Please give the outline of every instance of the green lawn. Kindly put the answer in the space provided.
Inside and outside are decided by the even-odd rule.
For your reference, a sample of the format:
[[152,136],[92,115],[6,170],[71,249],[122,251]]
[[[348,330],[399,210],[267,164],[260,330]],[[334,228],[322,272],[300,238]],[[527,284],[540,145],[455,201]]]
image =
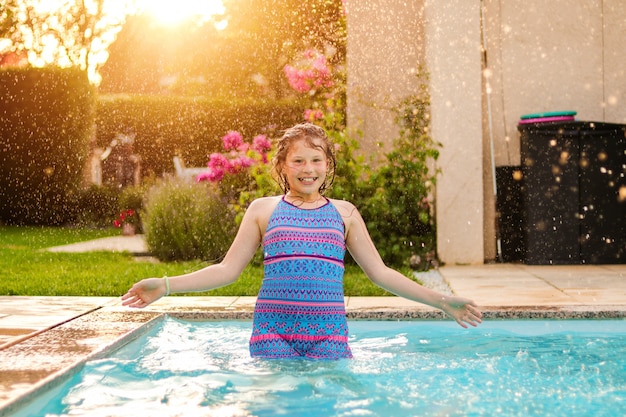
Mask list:
[[[128,253],[95,252],[85,253],[55,253],[44,251],[45,248],[119,234],[119,229],[84,229],[37,227],[0,227],[0,295],[53,296],[120,296],[135,282],[143,278],[150,277],[172,276],[196,270],[208,265],[202,261],[157,263],[138,261]],[[251,264],[245,270],[241,277],[232,285],[205,293],[195,293],[195,295],[235,295],[256,296],[260,288],[262,277],[262,265]],[[345,296],[369,296],[390,294],[372,284],[357,266],[348,264],[346,268],[345,281]]]

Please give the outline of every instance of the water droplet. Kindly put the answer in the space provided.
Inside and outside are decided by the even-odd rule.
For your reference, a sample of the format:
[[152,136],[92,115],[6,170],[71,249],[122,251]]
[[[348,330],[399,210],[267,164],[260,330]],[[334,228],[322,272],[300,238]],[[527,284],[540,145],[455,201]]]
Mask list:
[[618,191],[618,201],[622,203],[625,202],[626,202],[626,186],[621,186]]

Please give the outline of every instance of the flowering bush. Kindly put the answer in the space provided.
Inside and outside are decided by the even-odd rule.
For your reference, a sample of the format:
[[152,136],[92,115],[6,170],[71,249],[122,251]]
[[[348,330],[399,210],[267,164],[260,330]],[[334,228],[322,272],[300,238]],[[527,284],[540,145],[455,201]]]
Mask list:
[[[358,153],[359,142],[347,133],[345,111],[345,76],[342,67],[333,68],[329,63],[329,58],[314,49],[307,49],[295,65],[285,65],[284,70],[288,83],[296,92],[307,95],[311,105],[303,114],[303,119],[324,128],[336,147],[337,161],[335,182],[329,194],[330,198],[349,199],[359,208],[375,241],[380,242],[380,254],[389,265],[408,266],[411,259],[420,259],[410,267],[426,270],[436,264],[435,224],[432,216],[431,195],[436,175],[429,172],[429,162],[438,158],[437,145],[429,135],[429,97],[423,81],[419,93],[406,99],[395,108],[400,135],[394,142],[394,148],[377,164],[366,163],[364,155]],[[210,155],[207,172],[198,176],[198,181],[209,181],[218,184],[222,195],[227,197],[239,220],[252,199],[268,194],[271,189],[271,177],[266,166],[271,145],[267,137],[260,135],[254,138],[252,145],[246,143],[240,133],[231,131],[222,138],[224,152]],[[423,72],[418,77],[426,77]]]
[[223,146],[225,153],[212,153],[209,157],[208,170],[198,175],[195,179],[199,182],[205,181],[216,182],[220,182],[226,174],[238,174],[257,164],[266,164],[269,162],[268,153],[271,149],[271,143],[266,135],[258,135],[254,137],[251,145],[245,142],[242,135],[238,132],[234,131],[230,131],[222,138]]
[[249,169],[258,165],[267,165],[269,161],[269,153],[271,149],[271,143],[267,136],[262,134],[254,137],[251,144],[244,141],[243,136],[238,132],[230,130],[222,139],[224,153],[212,153],[209,158],[207,171],[199,174],[196,178],[197,182],[207,181],[217,184],[222,194],[232,202],[237,200],[239,193],[253,186],[250,182]]
[[135,225],[136,224],[135,211],[131,209],[126,209],[128,210],[122,210],[119,215],[117,219],[113,221],[113,225],[118,228],[120,228],[126,223]]

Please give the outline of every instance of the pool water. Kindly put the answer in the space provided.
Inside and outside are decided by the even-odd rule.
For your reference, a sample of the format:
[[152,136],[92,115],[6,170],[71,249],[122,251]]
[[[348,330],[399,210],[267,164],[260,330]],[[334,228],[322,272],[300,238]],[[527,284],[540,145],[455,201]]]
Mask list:
[[250,358],[248,350],[251,323],[247,321],[208,322],[187,322],[168,317],[144,336],[128,344],[105,359],[93,361],[66,383],[20,412],[19,416],[282,416],[591,416],[609,416],[626,415],[626,320],[577,321],[573,320],[490,321],[475,329],[464,330],[451,322],[405,321],[350,321],[350,340],[355,359],[330,362],[301,360],[264,360]]

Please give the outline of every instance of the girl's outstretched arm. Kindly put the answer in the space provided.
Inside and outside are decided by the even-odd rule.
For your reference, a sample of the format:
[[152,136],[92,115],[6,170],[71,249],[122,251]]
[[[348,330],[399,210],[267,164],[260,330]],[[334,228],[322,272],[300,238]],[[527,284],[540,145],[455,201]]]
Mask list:
[[350,203],[343,201],[334,201],[346,223],[346,245],[353,257],[372,282],[384,289],[399,296],[440,309],[456,321],[461,326],[467,329],[467,325],[476,326],[481,322],[482,314],[475,303],[469,299],[461,297],[444,295],[422,286],[408,278],[399,272],[385,265],[370,237],[365,224],[358,210]]
[[246,211],[236,236],[225,257],[220,263],[211,265],[198,271],[166,279],[158,278],[149,278],[138,282],[131,287],[126,294],[122,296],[123,305],[136,308],[143,308],[167,294],[167,284],[169,284],[169,293],[205,291],[225,286],[235,281],[253,257],[261,242],[263,230],[273,206],[270,197],[254,201]]

